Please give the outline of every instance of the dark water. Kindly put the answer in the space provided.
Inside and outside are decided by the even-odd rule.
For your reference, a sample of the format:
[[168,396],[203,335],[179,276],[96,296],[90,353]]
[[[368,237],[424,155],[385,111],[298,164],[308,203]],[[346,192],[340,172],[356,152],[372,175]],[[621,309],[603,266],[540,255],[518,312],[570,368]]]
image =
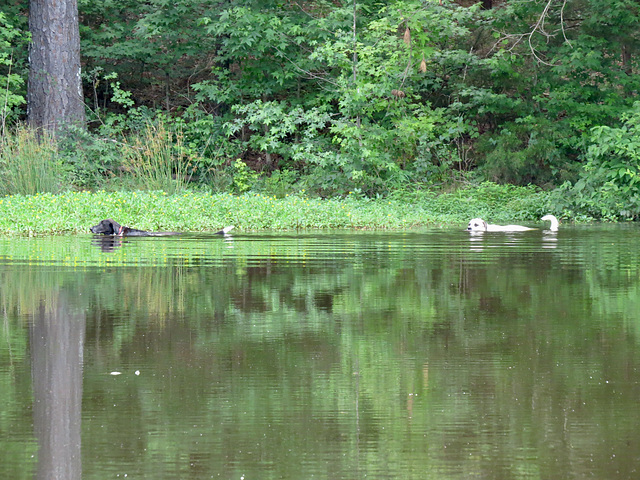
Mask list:
[[90,236],[0,239],[0,478],[284,479],[640,479],[640,229],[636,226],[565,227],[555,235],[539,231],[472,235],[460,230],[430,230],[399,233],[328,233],[237,235],[231,238],[192,236],[98,242]]

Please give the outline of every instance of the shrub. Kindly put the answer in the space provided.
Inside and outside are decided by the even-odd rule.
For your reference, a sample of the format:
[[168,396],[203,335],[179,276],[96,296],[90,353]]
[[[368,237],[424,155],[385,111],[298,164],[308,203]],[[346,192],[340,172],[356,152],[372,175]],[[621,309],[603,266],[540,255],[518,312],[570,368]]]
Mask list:
[[117,142],[93,135],[82,129],[68,130],[66,135],[60,137],[57,142],[58,154],[65,167],[69,182],[78,188],[98,188],[103,186],[105,180],[113,177],[120,167],[122,158],[121,145]]
[[244,193],[251,190],[258,178],[258,174],[247,166],[247,164],[240,159],[236,159],[233,163],[232,168],[232,181],[231,188],[237,193]]
[[567,169],[559,160],[560,155],[552,131],[547,131],[539,125],[533,126],[526,124],[507,124],[500,132],[485,135],[480,138],[476,146],[478,156],[477,160],[479,173],[488,180],[501,183],[509,183],[519,185],[535,184],[540,186],[551,183],[555,176],[561,176],[561,170]]
[[566,183],[558,189],[558,199],[562,206],[572,214],[612,220],[619,219],[640,219],[640,103],[636,103],[632,109],[622,116],[623,123],[620,127],[600,126],[592,128],[586,155],[586,161],[580,173],[580,179],[574,184]]

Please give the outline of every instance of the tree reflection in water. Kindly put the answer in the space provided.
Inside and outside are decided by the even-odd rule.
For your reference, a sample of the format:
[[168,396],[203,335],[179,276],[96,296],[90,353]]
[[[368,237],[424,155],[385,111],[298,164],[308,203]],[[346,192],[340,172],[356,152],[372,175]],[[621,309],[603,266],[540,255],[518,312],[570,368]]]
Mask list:
[[41,300],[38,310],[31,315],[30,331],[33,391],[34,397],[33,417],[35,433],[39,444],[37,479],[45,479],[76,480],[81,478],[81,419],[83,352],[85,333],[85,315],[83,310],[71,308],[64,292],[57,292]]

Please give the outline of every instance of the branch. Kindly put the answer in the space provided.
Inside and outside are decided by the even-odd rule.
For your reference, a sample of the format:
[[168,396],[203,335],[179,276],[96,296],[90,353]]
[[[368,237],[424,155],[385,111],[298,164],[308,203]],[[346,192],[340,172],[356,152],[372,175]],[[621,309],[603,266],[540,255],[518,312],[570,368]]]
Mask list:
[[[558,66],[542,59],[537,52],[533,43],[533,38],[536,33],[540,34],[546,38],[548,43],[550,38],[554,37],[557,33],[548,33],[545,29],[545,20],[549,17],[549,12],[554,0],[548,0],[530,31],[522,34],[508,34],[504,35],[497,41],[494,44],[490,50],[490,52],[497,48],[498,44],[506,39],[513,43],[508,50],[513,51],[517,45],[526,39],[530,51],[533,57],[539,62],[548,66]],[[571,46],[570,42],[567,38],[565,29],[564,10],[568,0],[563,0],[560,12],[560,27],[565,41]]]

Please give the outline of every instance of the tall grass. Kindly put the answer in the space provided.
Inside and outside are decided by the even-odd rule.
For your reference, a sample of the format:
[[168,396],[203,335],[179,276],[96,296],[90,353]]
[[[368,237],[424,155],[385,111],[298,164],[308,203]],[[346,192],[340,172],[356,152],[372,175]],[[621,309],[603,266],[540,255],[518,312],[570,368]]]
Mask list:
[[193,171],[190,160],[184,147],[182,135],[169,130],[161,123],[147,125],[143,135],[134,137],[124,150],[123,166],[125,171],[131,176],[132,187],[141,190],[163,191],[172,194],[184,190]]
[[37,133],[24,127],[18,127],[14,133],[7,134],[0,138],[0,193],[6,195],[16,194],[31,195],[38,193],[57,193],[62,190],[64,183],[63,168],[58,157],[55,139],[44,132]]

